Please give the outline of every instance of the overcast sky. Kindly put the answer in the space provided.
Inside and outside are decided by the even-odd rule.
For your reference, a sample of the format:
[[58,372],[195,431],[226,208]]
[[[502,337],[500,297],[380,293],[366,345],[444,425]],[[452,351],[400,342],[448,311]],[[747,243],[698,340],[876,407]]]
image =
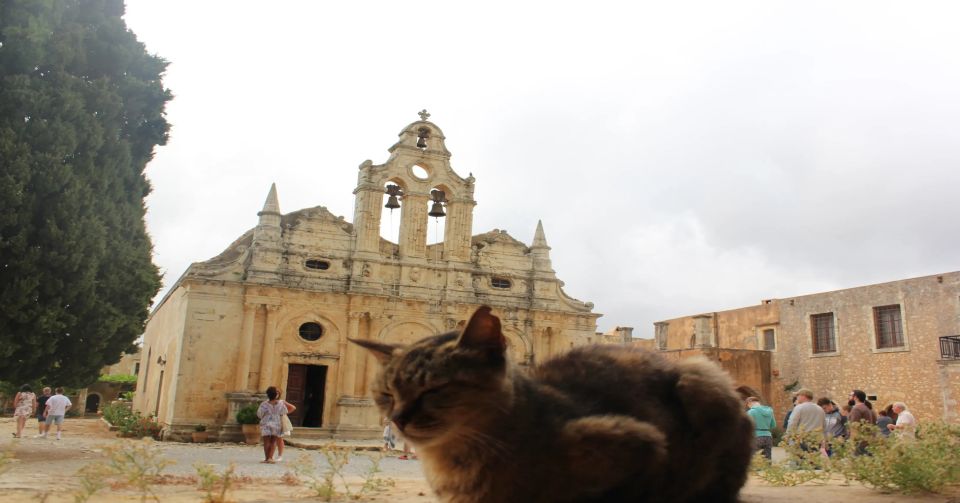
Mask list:
[[352,222],[357,166],[366,159],[382,164],[401,130],[425,107],[446,136],[455,171],[476,176],[474,234],[500,228],[529,245],[540,218],[552,251],[553,266],[570,296],[595,303],[600,330],[633,325],[636,336],[652,337],[653,321],[756,304],[763,300],[960,270],[960,34],[957,2],[595,2],[370,2],[128,1],[126,22],[150,51],[171,62],[164,81],[176,96],[166,110],[172,129],[169,145],[159,147],[147,171],[153,185],[147,221],[167,289],[191,263],[215,256],[255,223],[271,183],[276,181],[282,212],[320,205]]

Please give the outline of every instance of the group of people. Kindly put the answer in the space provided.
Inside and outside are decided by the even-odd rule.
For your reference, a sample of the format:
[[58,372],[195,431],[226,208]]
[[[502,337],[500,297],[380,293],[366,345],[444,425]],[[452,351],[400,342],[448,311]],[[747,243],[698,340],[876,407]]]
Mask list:
[[[801,448],[808,451],[820,449],[823,454],[828,456],[832,455],[831,440],[835,438],[851,439],[855,434],[848,425],[856,423],[866,423],[876,425],[882,435],[887,436],[896,431],[899,437],[906,439],[915,439],[917,420],[904,403],[899,401],[891,404],[882,410],[876,411],[863,390],[851,390],[848,402],[840,407],[828,397],[822,397],[814,401],[814,395],[809,389],[799,389],[794,396],[794,405],[784,418],[783,429],[788,436],[792,434],[822,436],[822,441],[814,445],[800,444]],[[748,397],[746,401],[747,411],[755,425],[755,446],[769,460],[772,456],[772,431],[776,426],[772,408],[762,404],[757,397]],[[867,441],[862,439],[857,441],[856,454],[866,454]]]
[[57,440],[61,439],[63,421],[67,410],[72,407],[72,403],[63,393],[63,387],[58,387],[53,390],[49,387],[44,387],[42,391],[43,395],[39,397],[33,392],[30,385],[24,384],[14,398],[14,416],[16,420],[16,430],[13,434],[14,438],[21,438],[27,421],[31,417],[37,417],[39,432],[34,438],[46,438],[51,425],[55,424],[57,428],[56,435]]
[[[260,429],[265,459],[261,462],[268,463],[282,462],[282,458],[285,444],[283,438],[292,434],[293,427],[288,415],[295,411],[296,407],[280,398],[280,393],[277,387],[271,386],[266,389],[267,400],[261,403],[256,415],[260,418]],[[276,461],[272,458],[275,450],[277,454]]]

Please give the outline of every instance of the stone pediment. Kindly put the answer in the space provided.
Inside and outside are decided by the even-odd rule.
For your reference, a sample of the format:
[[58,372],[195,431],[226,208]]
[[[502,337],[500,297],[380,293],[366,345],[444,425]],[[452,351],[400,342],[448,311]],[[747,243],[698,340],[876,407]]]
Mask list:
[[506,230],[494,229],[495,230],[473,236],[471,240],[472,245],[482,247],[491,244],[500,244],[520,248],[524,250],[528,248],[526,244],[510,236]]
[[299,210],[281,216],[281,225],[283,229],[295,229],[309,222],[330,224],[336,228],[338,228],[348,235],[352,234],[354,225],[347,221],[341,216],[337,216],[332,213],[324,206],[316,206],[318,207],[307,208]]
[[219,277],[226,279],[235,279],[241,275],[253,242],[254,229],[250,229],[232,243],[222,252],[218,255],[205,261],[193,263],[184,274],[184,276]]

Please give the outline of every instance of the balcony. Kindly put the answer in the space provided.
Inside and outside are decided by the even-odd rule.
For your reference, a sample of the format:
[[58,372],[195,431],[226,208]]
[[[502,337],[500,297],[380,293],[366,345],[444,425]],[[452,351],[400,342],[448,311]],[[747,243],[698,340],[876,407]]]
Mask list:
[[953,336],[944,336],[940,338],[941,359],[948,360],[960,360],[960,335],[955,335]]

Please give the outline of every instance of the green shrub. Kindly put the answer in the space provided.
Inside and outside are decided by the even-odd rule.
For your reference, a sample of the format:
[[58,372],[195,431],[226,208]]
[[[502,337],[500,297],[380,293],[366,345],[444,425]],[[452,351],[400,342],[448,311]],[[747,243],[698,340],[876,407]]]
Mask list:
[[[783,444],[789,460],[772,464],[763,459],[754,461],[752,468],[755,475],[771,484],[785,486],[795,485],[814,480],[826,480],[833,474],[841,474],[848,481],[857,481],[867,486],[886,492],[897,492],[907,494],[940,492],[949,487],[960,483],[960,425],[932,423],[919,428],[916,439],[901,439],[894,435],[888,438],[880,435],[875,425],[851,424],[851,441],[835,437],[830,443],[833,454],[829,459],[817,452],[805,452],[799,448],[800,439],[788,434]],[[807,439],[808,445],[816,445],[817,439]]]
[[133,414],[133,411],[128,407],[118,404],[108,404],[102,408],[102,417],[112,425],[119,427],[122,424],[126,423]]
[[260,420],[257,414],[258,406],[254,404],[249,404],[237,411],[236,419],[239,424],[259,424]]
[[137,382],[137,376],[128,374],[114,374],[110,375],[101,375],[98,380],[99,382],[114,383],[129,384],[133,384]]
[[159,435],[161,431],[160,425],[152,415],[144,417],[138,411],[134,411],[130,417],[125,420],[122,424],[118,425],[121,435],[127,437],[140,438],[147,437],[155,439],[159,439]]

